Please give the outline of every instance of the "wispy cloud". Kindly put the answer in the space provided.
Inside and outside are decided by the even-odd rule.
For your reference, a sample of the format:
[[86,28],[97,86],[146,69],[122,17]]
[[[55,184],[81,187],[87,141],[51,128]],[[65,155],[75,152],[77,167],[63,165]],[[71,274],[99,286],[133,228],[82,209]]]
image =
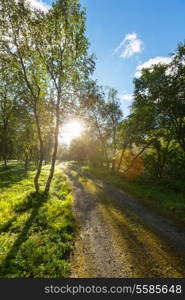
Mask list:
[[119,45],[114,51],[114,55],[115,54],[120,52],[120,57],[127,58],[135,54],[135,53],[139,53],[142,51],[143,47],[143,41],[137,38],[137,34],[136,33],[132,33],[130,34],[126,34],[124,38]]
[[48,6],[50,5],[48,5],[44,2],[40,0],[29,0],[27,1],[31,3],[30,4],[34,7],[38,9],[40,9],[46,12],[47,11],[48,11],[50,7]]
[[128,94],[123,94],[121,97],[122,101],[123,100],[129,101],[132,100],[134,96],[133,95],[132,93],[126,93]]
[[154,58],[152,58],[142,64],[138,65],[136,69],[136,73],[133,75],[136,77],[140,77],[141,75],[141,73],[142,69],[147,68],[149,68],[153,66],[153,65],[160,64],[169,64],[171,62],[172,58],[170,57],[164,57],[158,56]]

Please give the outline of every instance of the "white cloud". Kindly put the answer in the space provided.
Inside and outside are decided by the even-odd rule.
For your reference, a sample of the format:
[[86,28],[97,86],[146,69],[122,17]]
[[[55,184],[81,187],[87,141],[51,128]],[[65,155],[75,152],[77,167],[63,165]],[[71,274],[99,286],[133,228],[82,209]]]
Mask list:
[[123,100],[129,101],[133,99],[134,95],[130,93],[126,94],[123,94],[121,97],[122,101]]
[[135,54],[136,53],[140,53],[142,50],[143,46],[143,42],[139,39],[138,40],[137,35],[136,33],[132,33],[130,34],[126,34],[124,38],[116,49],[115,48],[114,54],[121,52],[120,57],[126,58],[131,56]]
[[158,56],[154,58],[152,58],[142,64],[138,65],[136,69],[137,70],[135,74],[133,75],[136,77],[140,77],[141,75],[141,73],[142,69],[147,68],[149,68],[153,66],[153,65],[160,64],[169,64],[172,60],[172,58],[170,57],[164,57]]
[[48,6],[50,5],[48,5],[44,2],[40,0],[28,0],[28,2],[30,2],[32,6],[38,9],[40,9],[44,11],[44,12],[48,11],[50,7]]

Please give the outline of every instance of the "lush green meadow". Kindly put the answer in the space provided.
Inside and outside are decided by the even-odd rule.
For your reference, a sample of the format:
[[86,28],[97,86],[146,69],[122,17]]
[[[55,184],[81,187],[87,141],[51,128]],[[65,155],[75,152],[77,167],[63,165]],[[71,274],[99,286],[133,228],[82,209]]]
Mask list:
[[111,183],[117,187],[130,194],[136,197],[136,198],[152,208],[156,209],[159,212],[172,218],[181,223],[185,224],[185,188],[182,182],[177,182],[166,180],[157,180],[151,179],[144,177],[140,177],[130,180],[122,177],[117,174],[110,169],[102,168],[97,168],[86,166],[81,167],[82,172],[83,171],[89,172],[108,183]]
[[71,210],[72,199],[71,192],[71,188],[65,177],[57,167],[51,189],[49,196],[45,196],[42,191],[47,176],[49,171],[49,166],[44,166],[40,179],[41,191],[38,195],[34,193],[33,179],[35,171],[32,167],[25,175],[24,167],[20,163],[10,162],[8,168],[4,169],[0,165],[0,265],[0,277],[10,278],[19,277],[68,277],[70,268],[69,263],[69,257],[72,247],[74,227],[74,222]]

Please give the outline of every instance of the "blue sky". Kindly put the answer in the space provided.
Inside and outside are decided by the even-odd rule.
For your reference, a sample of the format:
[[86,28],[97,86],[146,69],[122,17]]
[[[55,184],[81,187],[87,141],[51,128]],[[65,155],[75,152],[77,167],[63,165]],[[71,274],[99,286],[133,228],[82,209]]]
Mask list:
[[[97,58],[96,65],[96,70],[94,74],[94,78],[98,79],[99,84],[116,88],[120,94],[122,108],[125,115],[128,115],[128,106],[132,103],[133,81],[134,74],[140,70],[145,62],[145,67],[159,61],[168,62],[167,55],[175,50],[178,42],[185,40],[185,0],[89,0],[81,0],[82,6],[86,7],[87,13],[87,35],[91,44],[90,48],[90,52],[94,52]],[[46,0],[41,1],[49,4],[53,1]]]

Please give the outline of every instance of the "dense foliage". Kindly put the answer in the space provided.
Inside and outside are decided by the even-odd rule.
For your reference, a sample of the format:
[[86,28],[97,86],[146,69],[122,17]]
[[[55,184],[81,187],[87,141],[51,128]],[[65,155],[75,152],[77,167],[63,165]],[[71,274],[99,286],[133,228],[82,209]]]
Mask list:
[[[1,72],[0,83],[1,87],[0,100],[0,140],[1,149],[0,154],[5,166],[7,165],[7,160],[16,155],[16,159],[25,158],[25,166],[27,167],[28,161],[33,159],[37,161],[37,171],[34,179],[35,191],[39,192],[39,178],[42,170],[43,160],[51,160],[51,166],[50,171],[45,188],[45,193],[49,192],[51,181],[53,177],[58,146],[58,139],[59,127],[66,113],[75,101],[76,87],[86,81],[94,66],[93,58],[88,55],[88,42],[85,36],[85,16],[84,11],[81,7],[78,0],[60,0],[55,2],[50,9],[46,12],[31,7],[29,2],[25,0],[9,0],[5,1],[1,1],[0,16],[2,26],[0,29],[0,58]],[[21,152],[16,148],[21,144]]]
[[151,66],[149,69],[143,69],[139,78],[134,78],[134,100],[130,109],[130,114],[123,120],[120,108],[120,103],[114,90],[110,88],[108,95],[102,87],[97,86],[95,82],[91,83],[81,95],[82,106],[84,115],[87,120],[87,129],[82,136],[73,142],[70,149],[70,158],[76,160],[99,166],[111,166],[117,172],[128,178],[134,178],[140,175],[144,175],[149,178],[160,179],[168,186],[175,190],[181,192],[185,191],[184,181],[185,177],[185,171],[184,167],[185,163],[185,58],[185,44],[179,44],[177,51],[172,55],[170,64],[160,64]]

